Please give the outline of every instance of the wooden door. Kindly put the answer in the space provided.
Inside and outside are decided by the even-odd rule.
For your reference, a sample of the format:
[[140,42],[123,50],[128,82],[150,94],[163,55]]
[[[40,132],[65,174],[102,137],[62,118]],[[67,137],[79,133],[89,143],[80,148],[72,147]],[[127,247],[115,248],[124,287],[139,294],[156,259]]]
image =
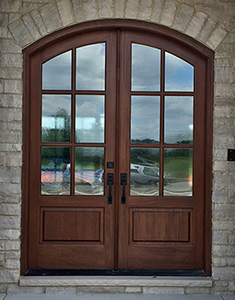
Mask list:
[[182,269],[202,270],[205,266],[205,241],[204,226],[206,150],[205,128],[206,94],[206,59],[173,39],[147,32],[115,29],[84,33],[63,39],[35,53],[30,58],[29,102],[29,152],[28,161],[29,179],[27,183],[28,199],[28,244],[27,269],[123,269],[127,270]]

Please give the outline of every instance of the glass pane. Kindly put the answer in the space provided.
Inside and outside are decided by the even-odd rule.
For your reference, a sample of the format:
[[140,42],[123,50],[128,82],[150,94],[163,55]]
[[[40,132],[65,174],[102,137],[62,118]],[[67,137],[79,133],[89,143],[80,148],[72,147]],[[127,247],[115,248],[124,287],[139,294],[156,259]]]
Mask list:
[[179,96],[180,97],[172,96],[166,96],[165,99],[165,124],[164,129],[165,143],[176,144],[192,144],[193,142],[193,97],[189,97]]
[[71,90],[71,66],[72,56],[72,52],[71,50],[69,51],[57,56],[54,58],[48,61],[42,65],[42,89],[45,90]]
[[76,90],[105,90],[105,43],[100,43],[102,44],[97,44],[85,46],[76,49]]
[[184,149],[170,148],[164,150],[164,178],[165,182],[164,187],[164,196],[192,196],[192,190],[193,158],[193,149]]
[[76,98],[76,142],[81,142],[104,143],[104,121],[105,115],[104,117],[105,111],[105,96],[101,95],[77,95]]
[[78,146],[75,150],[75,195],[103,195],[104,193],[104,152],[104,148],[99,147],[84,147],[78,148]]
[[165,90],[168,91],[193,91],[194,89],[194,67],[185,61],[171,54],[166,52],[165,55]]
[[160,50],[155,48],[143,45],[136,44],[132,44],[132,74],[131,79],[132,77],[131,90],[134,91],[160,91]]
[[130,155],[130,196],[159,196],[159,149],[153,148],[131,148]]
[[70,195],[70,148],[54,147],[42,147],[41,150],[41,194],[46,195]]
[[160,109],[160,96],[132,96],[131,99],[131,143],[159,143]]
[[70,142],[71,128],[71,95],[42,95],[42,142]]

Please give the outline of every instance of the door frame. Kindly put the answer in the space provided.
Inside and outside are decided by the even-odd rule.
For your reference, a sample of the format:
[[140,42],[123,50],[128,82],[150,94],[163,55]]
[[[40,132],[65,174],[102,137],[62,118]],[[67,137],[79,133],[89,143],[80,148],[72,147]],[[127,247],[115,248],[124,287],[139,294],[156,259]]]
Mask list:
[[205,222],[204,227],[205,246],[204,251],[205,260],[204,265],[206,275],[211,275],[211,217],[212,171],[212,154],[213,112],[213,61],[214,55],[212,51],[190,38],[180,33],[168,28],[140,21],[126,20],[104,20],[102,21],[96,21],[75,25],[52,34],[36,42],[32,45],[23,50],[24,65],[23,66],[23,87],[24,91],[23,100],[23,157],[22,180],[22,211],[21,258],[21,274],[24,275],[27,269],[28,263],[27,259],[28,255],[28,251],[29,201],[28,185],[29,177],[29,158],[30,110],[30,92],[31,62],[31,57],[42,50],[66,38],[84,33],[105,30],[119,30],[126,29],[138,32],[148,32],[166,39],[171,39],[175,41],[183,47],[185,47],[190,51],[195,52],[204,58],[206,65],[206,98],[207,100],[205,109],[206,113],[205,120],[206,127],[205,138],[205,180],[204,184],[205,192],[204,212],[205,212],[204,218]]

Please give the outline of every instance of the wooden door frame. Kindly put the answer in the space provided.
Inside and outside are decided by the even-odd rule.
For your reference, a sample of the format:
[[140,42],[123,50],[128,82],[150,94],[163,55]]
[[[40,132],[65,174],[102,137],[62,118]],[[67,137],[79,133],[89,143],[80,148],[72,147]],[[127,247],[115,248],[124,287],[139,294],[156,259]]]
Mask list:
[[27,269],[28,263],[27,259],[28,255],[28,231],[29,221],[28,217],[29,211],[28,183],[29,179],[29,156],[30,112],[30,79],[32,70],[31,61],[32,56],[46,48],[62,40],[84,33],[106,30],[127,30],[152,33],[153,35],[160,36],[166,39],[171,39],[175,41],[180,45],[187,48],[191,52],[195,52],[205,59],[206,67],[206,98],[207,100],[205,109],[206,113],[205,154],[205,181],[204,185],[205,190],[204,217],[205,222],[204,227],[204,246],[205,244],[204,255],[205,259],[204,268],[206,275],[211,275],[211,209],[212,179],[212,144],[213,122],[213,63],[214,53],[210,50],[196,41],[180,33],[168,28],[141,21],[125,20],[104,20],[102,21],[96,21],[75,25],[52,34],[34,43],[23,51],[24,60],[23,77],[23,86],[24,90],[23,101],[23,158],[22,181],[22,218],[21,222],[22,226],[21,243],[21,274],[24,275]]

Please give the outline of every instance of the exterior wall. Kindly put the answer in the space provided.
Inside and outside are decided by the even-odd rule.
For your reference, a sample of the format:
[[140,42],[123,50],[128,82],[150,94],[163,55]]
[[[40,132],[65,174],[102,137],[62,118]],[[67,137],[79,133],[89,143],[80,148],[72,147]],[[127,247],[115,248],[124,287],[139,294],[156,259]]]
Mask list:
[[[215,62],[213,130],[213,200],[212,267],[213,288],[207,288],[191,289],[191,293],[213,293],[232,294],[235,290],[235,233],[235,175],[235,162],[227,162],[227,149],[235,148],[235,56],[235,4],[234,0],[0,0],[0,126],[0,244],[0,292],[7,292],[34,291],[40,293],[47,291],[44,287],[30,288],[18,288],[18,283],[20,276],[20,246],[21,224],[21,178],[22,156],[22,49],[49,34],[71,25],[91,20],[116,18],[123,19],[136,19],[163,25],[186,34],[215,51]],[[129,292],[141,292],[140,288],[129,287]],[[62,288],[49,288],[52,292]],[[115,292],[122,292],[117,287]],[[183,291],[190,293],[190,288]],[[69,288],[75,292],[75,287]]]

